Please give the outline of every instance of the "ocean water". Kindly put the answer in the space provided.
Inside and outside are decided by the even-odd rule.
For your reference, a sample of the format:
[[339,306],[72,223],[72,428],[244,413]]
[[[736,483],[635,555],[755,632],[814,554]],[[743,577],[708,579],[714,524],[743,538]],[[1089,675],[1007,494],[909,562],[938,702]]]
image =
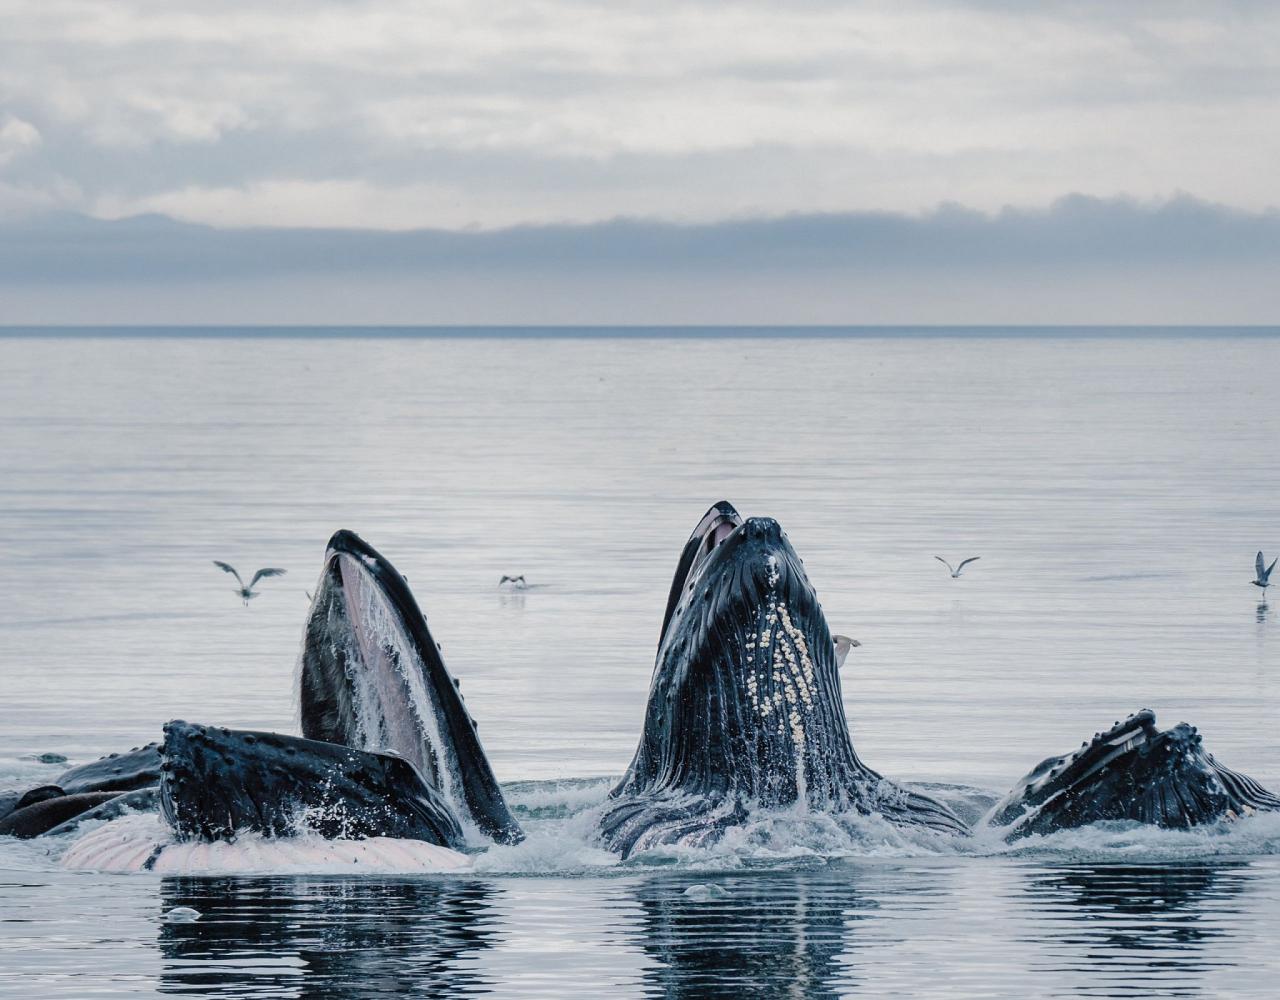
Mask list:
[[[76,762],[154,739],[167,718],[296,732],[292,679],[307,600],[331,531],[354,528],[407,574],[530,837],[521,847],[491,851],[468,876],[282,876],[174,878],[72,874],[56,864],[65,843],[0,841],[0,993],[18,996],[182,995],[224,997],[491,996],[513,997],[1273,996],[1280,967],[1280,817],[1257,817],[1214,831],[1079,830],[1012,849],[979,838],[961,847],[911,841],[877,825],[840,838],[811,820],[775,818],[708,852],[677,852],[622,865],[590,841],[590,814],[635,748],[669,576],[688,531],[714,499],[779,518],[805,562],[833,628],[861,639],[841,675],[859,755],[895,779],[950,783],[956,801],[999,795],[1036,763],[1140,708],[1198,725],[1209,748],[1228,765],[1280,787],[1276,618],[1249,583],[1256,549],[1280,554],[1280,476],[1271,403],[1280,380],[1280,337],[1233,331],[922,331],[841,336],[755,330],[748,336],[553,336],[554,331],[507,331],[507,336],[132,336],[0,338],[0,788],[46,782],[66,766],[36,759],[53,752]],[[245,608],[211,560],[288,569]],[[520,595],[497,591],[502,573],[522,573],[538,587]],[[953,581],[933,557],[982,559]],[[179,905],[200,911],[192,924],[163,919]]]

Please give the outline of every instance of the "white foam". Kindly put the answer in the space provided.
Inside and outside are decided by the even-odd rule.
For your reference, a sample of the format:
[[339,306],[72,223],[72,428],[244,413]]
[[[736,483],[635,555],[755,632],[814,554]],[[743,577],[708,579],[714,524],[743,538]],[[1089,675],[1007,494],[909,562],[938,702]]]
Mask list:
[[994,854],[1115,863],[1161,861],[1183,861],[1227,857],[1280,855],[1280,813],[1259,813],[1252,816],[1184,830],[1175,830],[1128,822],[1105,822],[1056,832],[1043,836],[1030,836],[1006,845],[1000,836],[1007,831],[988,828],[980,829],[967,845],[971,853]]
[[[603,848],[599,842],[597,827],[600,806],[605,800],[607,786],[597,783],[594,807],[573,812],[555,819],[523,823],[526,837],[516,845],[494,845],[477,857],[475,871],[494,874],[555,874],[595,872],[621,864],[619,856]],[[578,795],[567,789],[567,800],[578,801]]]
[[619,782],[617,776],[520,782],[503,785],[503,791],[508,804],[517,811],[548,812],[560,815],[570,815],[598,805],[605,800],[610,789]]
[[[157,816],[125,817],[102,826],[72,843],[60,860],[63,868],[112,872],[137,872],[148,870],[163,874],[399,874],[460,872],[472,869],[473,858],[447,848],[421,841],[384,838],[357,840],[326,840],[312,835],[277,839],[246,834],[234,843],[175,842]],[[148,868],[143,868],[152,857],[155,862]]]
[[[493,846],[473,857],[421,842],[385,839],[327,841],[313,835],[272,841],[249,834],[232,845],[176,844],[158,814],[131,815],[105,823],[71,843],[60,861],[64,867],[81,870],[138,871],[158,846],[164,847],[155,870],[196,874],[247,873],[356,874],[447,873],[592,875],[622,866],[629,870],[655,867],[705,871],[782,868],[831,860],[993,857],[1101,862],[1189,861],[1210,858],[1280,855],[1280,813],[1266,813],[1182,832],[1124,823],[1100,824],[1004,843],[1002,830],[979,828],[972,837],[956,837],[919,828],[899,827],[878,816],[836,815],[792,809],[751,811],[745,823],[727,829],[718,841],[704,846],[660,845],[623,861],[600,845],[597,826],[611,780],[596,779],[538,783],[511,789],[514,805],[544,813],[544,818],[522,817],[527,839],[514,846]],[[45,869],[57,852],[48,840],[5,843],[5,864],[14,868]]]

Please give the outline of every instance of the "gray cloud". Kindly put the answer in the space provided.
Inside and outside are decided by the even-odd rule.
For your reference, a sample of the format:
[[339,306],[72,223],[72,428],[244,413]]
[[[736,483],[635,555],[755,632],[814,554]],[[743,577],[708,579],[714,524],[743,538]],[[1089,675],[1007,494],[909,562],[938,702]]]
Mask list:
[[1280,159],[1279,7],[1261,3],[1016,3],[907,0],[856,3],[666,2],[595,4],[564,0],[517,6],[412,0],[289,0],[276,4],[61,0],[7,0],[0,42],[0,122],[22,123],[0,145],[0,214],[58,207],[106,218],[154,211],[209,224],[465,228],[605,220],[620,215],[703,222],[749,214],[917,211],[952,200],[984,209],[1044,204],[1066,191],[1154,198],[1184,191],[1256,211],[1277,204],[1274,164]]
[[282,0],[275,4],[181,0],[0,0],[0,322],[1274,322],[1280,109],[1280,6],[1261,2],[1013,0],[799,0],[542,1],[536,4],[479,5],[463,0]]

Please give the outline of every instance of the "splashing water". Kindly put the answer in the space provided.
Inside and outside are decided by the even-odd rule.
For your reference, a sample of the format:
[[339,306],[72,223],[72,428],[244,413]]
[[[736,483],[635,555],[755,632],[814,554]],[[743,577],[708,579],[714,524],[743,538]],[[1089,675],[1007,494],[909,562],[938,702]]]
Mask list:
[[[230,844],[178,843],[156,813],[134,814],[113,821],[84,824],[87,832],[43,841],[3,845],[10,863],[18,850],[26,853],[21,868],[45,868],[56,863],[75,869],[138,871],[157,846],[165,849],[155,871],[192,874],[244,873],[393,874],[469,872],[494,876],[525,875],[595,876],[658,869],[698,871],[780,870],[851,860],[1005,857],[1063,862],[1132,863],[1184,862],[1220,858],[1280,855],[1280,814],[1263,814],[1182,832],[1126,823],[1107,823],[1004,843],[999,829],[978,828],[972,838],[958,838],[920,828],[898,826],[878,816],[832,815],[799,807],[750,811],[745,822],[727,830],[717,842],[701,846],[662,846],[645,851],[624,862],[597,843],[596,828],[612,779],[576,779],[564,781],[519,782],[503,788],[528,837],[521,843],[466,855],[422,842],[382,838],[325,840],[307,829],[309,815],[299,814],[298,836],[274,839],[249,834]],[[972,814],[975,801],[987,801],[993,794],[964,786],[931,787],[927,790],[961,812]]]

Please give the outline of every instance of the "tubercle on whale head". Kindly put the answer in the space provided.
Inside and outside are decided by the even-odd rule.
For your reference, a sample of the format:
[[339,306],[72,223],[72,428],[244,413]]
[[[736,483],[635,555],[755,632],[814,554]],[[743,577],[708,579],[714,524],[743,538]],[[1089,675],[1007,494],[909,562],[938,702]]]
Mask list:
[[392,749],[414,763],[463,817],[469,819],[482,836],[504,843],[515,843],[524,836],[508,807],[479,740],[477,724],[466,707],[458,685],[447,669],[438,646],[404,576],[379,552],[353,532],[341,529],[331,537],[304,633],[298,673],[300,719],[304,736],[366,750]]
[[690,616],[704,632],[719,619],[749,617],[770,603],[790,604],[793,608],[813,615],[814,626],[826,630],[826,623],[802,563],[777,521],[767,517],[753,517],[739,523],[725,534],[715,529],[706,535],[707,545],[684,578],[682,590],[660,644],[658,657],[661,661],[663,647],[681,638],[681,631],[687,631]]

